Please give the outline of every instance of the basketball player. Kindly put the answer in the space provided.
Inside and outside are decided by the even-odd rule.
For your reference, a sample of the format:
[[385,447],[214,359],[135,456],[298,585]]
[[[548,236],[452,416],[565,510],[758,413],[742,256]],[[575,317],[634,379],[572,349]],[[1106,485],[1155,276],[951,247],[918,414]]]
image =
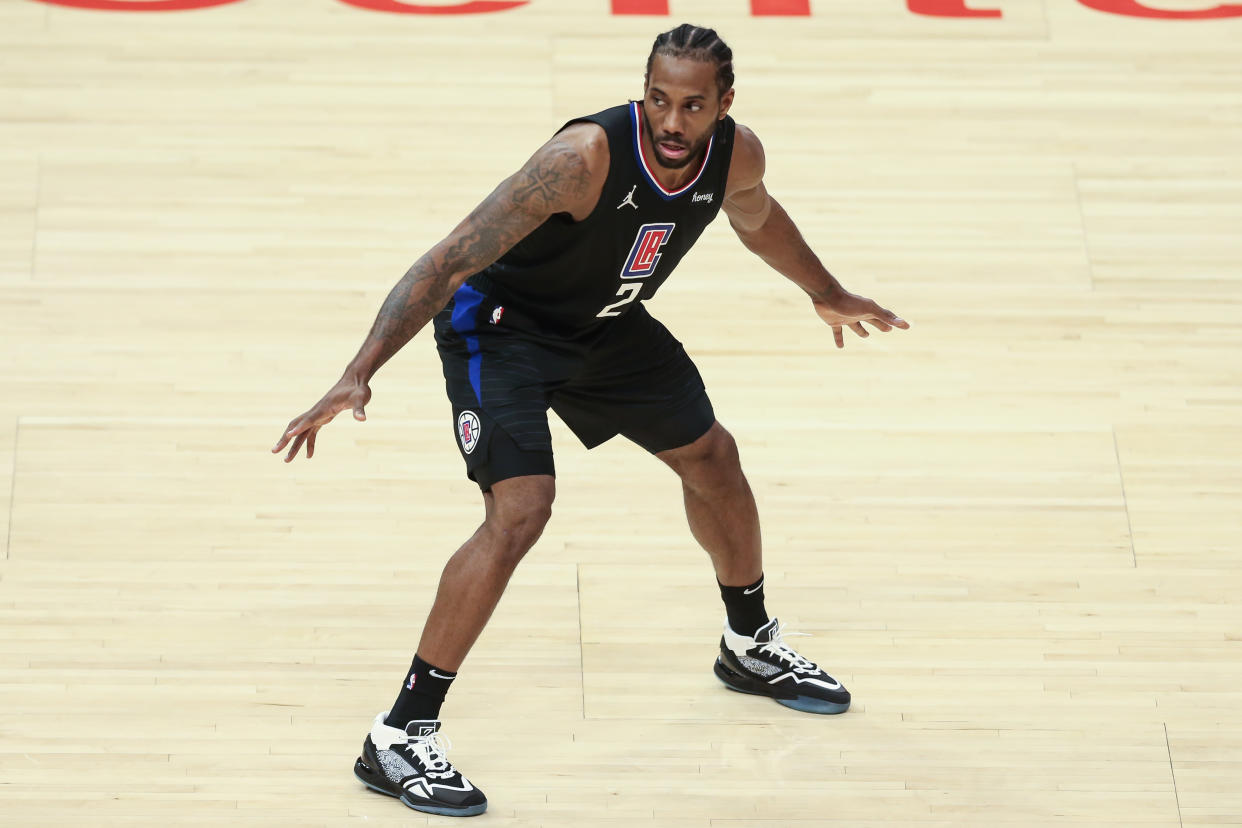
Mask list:
[[713,30],[684,25],[658,36],[648,60],[643,99],[569,122],[405,274],[384,302],[369,336],[343,376],[313,408],[290,422],[272,451],[312,457],[318,431],[343,410],[364,421],[371,376],[431,321],[452,407],[456,438],[469,476],[482,490],[486,519],[446,564],[410,670],[391,709],[376,716],[354,771],[366,785],[423,812],[466,816],[484,812],[487,798],[448,762],[438,712],[457,671],[489,618],[518,563],[543,532],[554,497],[554,463],[546,411],[551,408],[589,449],[620,433],[665,463],[681,478],[690,529],[711,558],[727,616],[713,672],[726,686],[811,713],[842,713],[851,699],[843,685],[783,642],[779,623],[765,611],[759,521],[735,442],[716,420],[699,373],[679,343],[643,306],[722,208],[743,244],[807,293],[815,312],[832,327],[837,347],[844,347],[844,328],[868,337],[864,322],[884,332],[909,325],[871,300],[849,293],[826,270],[763,184],[764,154],[758,138],[727,115],[734,98],[731,51]]

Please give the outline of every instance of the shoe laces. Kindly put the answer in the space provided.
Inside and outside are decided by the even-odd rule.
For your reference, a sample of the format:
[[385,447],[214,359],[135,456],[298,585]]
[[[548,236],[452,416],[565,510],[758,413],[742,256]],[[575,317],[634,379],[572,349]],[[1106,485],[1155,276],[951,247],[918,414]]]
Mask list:
[[408,748],[414,753],[428,770],[428,774],[437,778],[446,778],[453,775],[454,771],[446,756],[452,745],[448,737],[437,731],[425,736],[410,736],[407,744]]
[[795,651],[781,639],[786,635],[810,637],[810,633],[794,632],[786,632],[783,622],[773,633],[770,641],[760,646],[760,652],[770,654],[783,661],[789,662],[794,672],[805,674],[820,672],[818,666]]

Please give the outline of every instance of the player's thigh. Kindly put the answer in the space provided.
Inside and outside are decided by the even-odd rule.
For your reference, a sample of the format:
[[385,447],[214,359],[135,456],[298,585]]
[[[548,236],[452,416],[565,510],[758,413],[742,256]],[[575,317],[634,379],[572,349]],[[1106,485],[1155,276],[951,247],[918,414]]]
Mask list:
[[486,493],[500,480],[533,475],[555,475],[547,417],[547,382],[537,352],[519,338],[488,332],[462,332],[455,330],[444,312],[434,320],[437,348],[442,364],[456,442],[469,476]]
[[590,353],[580,377],[551,396],[552,407],[588,448],[620,434],[654,453],[690,444],[706,433],[716,419],[699,371],[679,341],[640,305],[613,323],[615,329]]

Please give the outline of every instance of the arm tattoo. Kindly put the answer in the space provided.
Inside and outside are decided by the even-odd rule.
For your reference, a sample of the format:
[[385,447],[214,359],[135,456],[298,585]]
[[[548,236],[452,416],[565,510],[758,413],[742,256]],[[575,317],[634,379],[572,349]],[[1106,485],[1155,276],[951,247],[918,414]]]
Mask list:
[[580,200],[586,193],[589,183],[589,175],[584,161],[577,150],[562,143],[552,143],[516,175],[518,179],[512,191],[512,200],[515,208],[535,212],[557,212],[566,200]]
[[487,267],[517,242],[539,226],[551,213],[569,211],[590,192],[590,173],[580,152],[567,144],[554,140],[539,151],[520,171],[505,181],[460,224],[449,237],[418,259],[387,296],[366,341],[348,371],[368,378],[418,332],[449,300],[462,279]]

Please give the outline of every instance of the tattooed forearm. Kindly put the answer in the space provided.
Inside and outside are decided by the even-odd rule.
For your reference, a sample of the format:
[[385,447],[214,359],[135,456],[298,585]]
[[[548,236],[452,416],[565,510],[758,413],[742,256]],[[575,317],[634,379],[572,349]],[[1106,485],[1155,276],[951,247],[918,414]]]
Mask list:
[[428,253],[414,265],[393,288],[381,307],[371,333],[371,338],[381,341],[387,346],[393,346],[393,353],[415,335],[420,327],[446,304],[451,294],[448,275],[444,270],[432,267],[431,257]]
[[590,188],[589,169],[578,150],[555,141],[545,146],[517,173],[505,181],[446,238],[418,260],[396,284],[384,302],[365,342],[345,373],[367,380],[449,302],[455,290],[470,275],[483,270],[555,212],[572,211]]

